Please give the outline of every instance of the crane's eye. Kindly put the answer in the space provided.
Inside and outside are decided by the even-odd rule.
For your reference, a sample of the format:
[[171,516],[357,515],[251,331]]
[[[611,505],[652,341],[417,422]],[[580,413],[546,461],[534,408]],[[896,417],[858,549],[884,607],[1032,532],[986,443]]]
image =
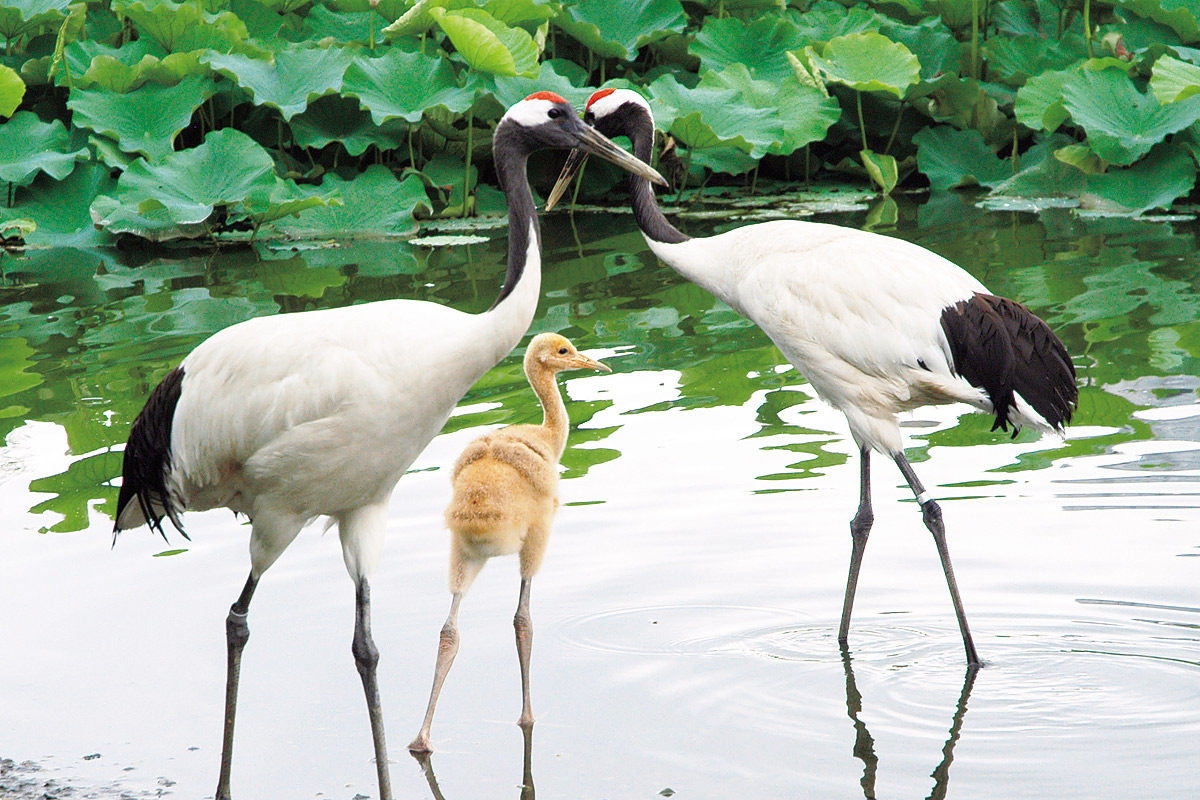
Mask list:
[[558,350],[558,354],[561,355],[565,355],[568,353],[568,349],[564,347],[563,347]]
[[555,107],[551,107],[547,113],[550,119],[557,119],[563,115],[562,109]]

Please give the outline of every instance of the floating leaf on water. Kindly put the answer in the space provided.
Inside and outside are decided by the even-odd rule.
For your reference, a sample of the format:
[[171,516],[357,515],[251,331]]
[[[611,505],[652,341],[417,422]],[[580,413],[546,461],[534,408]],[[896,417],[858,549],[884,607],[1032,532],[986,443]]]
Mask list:
[[490,237],[474,235],[460,234],[456,235],[446,235],[428,236],[411,239],[410,244],[418,246],[435,247],[457,246],[486,243],[490,241]]

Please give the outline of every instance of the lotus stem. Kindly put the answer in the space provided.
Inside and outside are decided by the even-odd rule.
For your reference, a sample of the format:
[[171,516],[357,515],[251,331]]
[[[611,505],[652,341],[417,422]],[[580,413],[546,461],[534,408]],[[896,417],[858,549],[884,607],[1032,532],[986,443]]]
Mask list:
[[890,149],[893,145],[896,139],[906,105],[906,100],[900,99],[899,108],[894,125],[884,150],[884,154],[890,154]]
[[469,216],[470,184],[470,175],[473,153],[473,110],[469,109],[467,113],[467,144],[463,185],[463,205],[462,218]]
[[862,105],[862,93],[857,90],[855,94],[856,100],[857,112],[860,130],[860,138],[863,150],[868,149],[866,138],[866,131]]
[[677,193],[675,201],[676,204],[680,203],[690,174],[690,165],[692,149],[689,145],[686,151],[684,158],[684,165],[683,176],[680,183],[680,187]]
[[972,27],[971,50],[971,59],[972,77],[978,81],[980,78],[981,67],[979,60],[979,0],[972,0]]
[[1084,0],[1083,7],[1083,22],[1085,30],[1085,36],[1088,58],[1094,57],[1092,27],[1090,23],[1090,0]]

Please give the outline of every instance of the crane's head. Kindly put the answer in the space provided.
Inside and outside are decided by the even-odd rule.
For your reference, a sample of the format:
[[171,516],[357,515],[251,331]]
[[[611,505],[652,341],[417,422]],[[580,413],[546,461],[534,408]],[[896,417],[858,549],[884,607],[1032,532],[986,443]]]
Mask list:
[[589,125],[584,123],[569,103],[555,92],[541,91],[532,94],[511,106],[497,125],[494,140],[498,159],[512,147],[526,154],[545,148],[577,150],[606,159],[633,174],[662,185],[667,184],[659,173],[612,142]]
[[[584,121],[606,137],[628,135],[640,128],[648,128],[652,133],[654,124],[653,117],[649,104],[640,94],[631,90],[607,88],[599,90],[591,95],[585,107]],[[589,153],[577,147],[571,151],[560,175],[547,200],[546,210],[551,210],[559,200],[574,177],[582,169]]]
[[532,372],[543,371],[554,373],[567,370],[582,369],[590,369],[611,373],[611,368],[604,364],[580,353],[568,339],[557,333],[543,333],[534,337],[527,349],[524,361],[525,372],[532,378]]

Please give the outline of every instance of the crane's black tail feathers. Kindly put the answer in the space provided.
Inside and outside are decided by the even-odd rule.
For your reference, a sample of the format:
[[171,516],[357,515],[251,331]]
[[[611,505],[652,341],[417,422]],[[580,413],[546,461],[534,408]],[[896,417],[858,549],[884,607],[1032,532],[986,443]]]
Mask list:
[[163,519],[167,518],[185,539],[190,539],[184,529],[179,515],[181,510],[172,499],[167,483],[170,467],[171,437],[174,414],[180,395],[184,372],[182,367],[177,367],[169,373],[151,393],[144,407],[132,424],[129,438],[124,452],[121,487],[119,493],[113,533],[114,545],[118,534],[123,528],[136,527],[136,523],[122,525],[122,520],[131,504],[135,503],[147,525],[167,540]]
[[1014,437],[1018,429],[1017,420],[1009,418],[1015,407],[1014,395],[1019,394],[1053,429],[1061,432],[1072,416],[1078,400],[1075,368],[1065,347],[1045,322],[1018,302],[978,292],[971,297],[944,309],[940,323],[949,343],[955,371],[971,384],[984,390],[992,402],[995,419],[992,429],[1006,430],[1012,422]]

